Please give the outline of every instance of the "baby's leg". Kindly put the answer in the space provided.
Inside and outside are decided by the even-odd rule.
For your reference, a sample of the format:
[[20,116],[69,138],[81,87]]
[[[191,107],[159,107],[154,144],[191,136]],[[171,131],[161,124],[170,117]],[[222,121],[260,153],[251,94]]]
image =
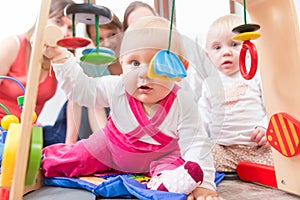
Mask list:
[[153,176],[147,186],[149,189],[156,190],[173,192],[180,193],[188,194],[190,193],[198,186],[203,182],[203,172],[201,168],[198,164],[194,162],[189,161],[187,162],[175,169],[171,170],[167,170],[163,171],[160,174]]
[[91,154],[87,150],[81,140],[80,141],[72,145],[61,144],[57,144],[51,145],[43,149],[42,169],[46,177],[62,176],[65,177],[75,177],[87,175],[90,175],[96,172],[103,172],[109,169]]

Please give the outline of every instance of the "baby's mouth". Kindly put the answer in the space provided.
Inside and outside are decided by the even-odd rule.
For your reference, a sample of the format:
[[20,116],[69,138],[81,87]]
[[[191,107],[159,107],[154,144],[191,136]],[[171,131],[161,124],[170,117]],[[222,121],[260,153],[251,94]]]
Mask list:
[[226,61],[222,63],[222,65],[231,64],[233,63],[230,61]]
[[138,87],[138,89],[140,93],[145,93],[143,94],[148,93],[152,90],[152,88],[146,85],[141,85],[143,86]]
[[149,89],[151,88],[145,85],[143,85],[138,88],[140,89]]

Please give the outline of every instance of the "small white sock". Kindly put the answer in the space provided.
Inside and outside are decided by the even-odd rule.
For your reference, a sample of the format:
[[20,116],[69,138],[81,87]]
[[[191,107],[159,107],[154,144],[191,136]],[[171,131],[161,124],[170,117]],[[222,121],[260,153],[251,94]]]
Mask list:
[[188,194],[190,193],[198,186],[203,182],[203,172],[201,168],[198,164],[194,162],[189,161],[184,164],[173,170],[168,170],[164,171],[159,175],[152,177],[147,185],[148,188],[154,190],[166,191],[171,192]]

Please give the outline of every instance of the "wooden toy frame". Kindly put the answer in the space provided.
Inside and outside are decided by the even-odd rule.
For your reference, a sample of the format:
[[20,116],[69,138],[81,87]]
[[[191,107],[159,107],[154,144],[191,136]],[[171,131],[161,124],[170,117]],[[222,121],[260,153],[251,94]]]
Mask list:
[[16,159],[13,179],[9,197],[10,200],[21,200],[23,196],[24,192],[24,187],[27,164],[28,159],[32,127],[32,115],[34,108],[36,104],[36,100],[38,88],[39,78],[40,77],[42,60],[44,43],[44,33],[48,18],[51,2],[51,0],[41,0],[38,18],[36,24],[31,58],[30,59],[28,75],[28,82],[26,88],[25,98],[22,117],[20,130],[21,132],[19,140],[23,142],[19,146],[16,153]]
[[[269,120],[274,114],[283,112],[286,113],[299,121],[300,117],[300,93],[296,92],[291,92],[295,88],[300,85],[300,81],[299,77],[300,73],[300,50],[299,46],[300,42],[300,36],[295,6],[293,0],[247,0],[247,10],[252,20],[261,25],[261,38],[257,40],[256,44],[259,51],[259,63],[267,113]],[[300,195],[300,184],[299,186],[300,175],[299,171],[300,165],[300,155],[289,157],[284,156],[273,148],[272,151],[274,158],[276,179],[278,188],[288,192]],[[232,0],[238,2],[242,5],[242,0]]]

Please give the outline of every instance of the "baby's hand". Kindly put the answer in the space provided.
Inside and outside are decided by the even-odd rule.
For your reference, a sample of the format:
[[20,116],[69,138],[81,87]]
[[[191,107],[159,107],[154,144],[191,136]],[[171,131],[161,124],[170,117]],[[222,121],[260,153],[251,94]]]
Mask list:
[[259,127],[256,127],[254,131],[251,134],[250,142],[251,141],[255,142],[259,145],[257,146],[261,146],[265,145],[267,146],[270,144],[267,142],[266,133],[266,129],[262,127],[258,126]]
[[187,200],[224,200],[223,198],[218,195],[215,191],[200,187],[197,187],[193,192],[188,195]]
[[71,53],[64,48],[59,46],[53,47],[45,45],[44,52],[44,56],[48,58],[48,59],[52,61],[52,63],[61,63],[65,62],[67,58],[68,58]]

